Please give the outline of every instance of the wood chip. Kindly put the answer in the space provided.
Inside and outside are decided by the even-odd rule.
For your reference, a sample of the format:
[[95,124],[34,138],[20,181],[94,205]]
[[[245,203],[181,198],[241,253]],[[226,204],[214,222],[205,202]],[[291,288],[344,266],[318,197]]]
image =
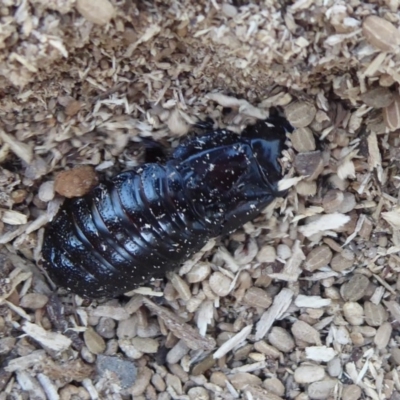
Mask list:
[[35,350],[30,354],[10,360],[5,368],[6,371],[10,372],[14,372],[20,370],[25,370],[33,366],[40,364],[47,356],[45,350]]
[[1,213],[1,220],[5,223],[11,225],[22,225],[26,224],[28,220],[26,215],[16,211],[10,210],[8,210]]
[[242,343],[248,336],[251,332],[253,326],[252,325],[248,325],[222,345],[218,350],[214,353],[213,358],[216,359],[223,357],[225,355],[235,347]]
[[59,352],[63,351],[69,348],[71,344],[71,340],[62,334],[49,331],[47,331],[43,328],[35,324],[29,322],[25,322],[22,326],[22,330],[36,341],[47,348]]
[[275,297],[272,306],[265,312],[264,312],[256,326],[256,330],[255,339],[258,340],[262,339],[267,333],[276,319],[279,319],[288,308],[292,302],[292,298],[294,294],[291,290],[287,289],[282,289],[280,293]]
[[146,306],[152,311],[158,315],[164,322],[167,327],[172,331],[175,336],[181,339],[185,342],[187,346],[193,350],[197,350],[201,349],[206,350],[212,350],[215,346],[215,341],[211,338],[206,337],[202,337],[196,330],[189,325],[185,323],[177,316],[166,308],[158,306],[154,303],[147,299],[142,300]]
[[309,359],[318,362],[328,362],[332,360],[337,354],[337,353],[333,348],[324,346],[311,346],[305,348],[306,355],[307,359]]
[[331,300],[329,299],[324,299],[319,296],[312,296],[298,295],[295,300],[294,303],[297,307],[316,308],[321,308],[329,306],[331,304]]
[[23,160],[26,164],[30,164],[33,159],[33,151],[30,145],[28,145],[17,140],[11,135],[8,134],[0,128],[0,139],[9,146],[12,152],[14,152],[16,156]]
[[299,228],[299,230],[304,236],[309,237],[318,233],[330,230],[338,229],[342,227],[350,221],[350,217],[346,215],[339,213],[333,213],[331,214],[323,215],[316,218],[311,222]]

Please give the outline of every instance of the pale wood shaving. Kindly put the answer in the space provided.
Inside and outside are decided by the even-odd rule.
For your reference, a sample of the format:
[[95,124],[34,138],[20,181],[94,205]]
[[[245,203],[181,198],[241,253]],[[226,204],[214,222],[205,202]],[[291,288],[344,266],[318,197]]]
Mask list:
[[328,362],[332,360],[337,354],[337,353],[333,348],[324,346],[311,346],[305,348],[307,358],[314,361],[321,362]]
[[349,216],[339,213],[334,213],[332,214],[328,214],[320,216],[313,221],[299,228],[299,230],[304,236],[309,237],[318,233],[326,231],[333,230],[340,228],[346,224],[350,220]]
[[214,359],[217,359],[222,357],[225,355],[235,347],[239,345],[244,341],[245,341],[251,331],[253,326],[252,325],[248,325],[239,332],[234,336],[224,343],[213,355]]
[[21,371],[36,365],[42,361],[47,357],[45,350],[36,350],[28,355],[20,357],[10,360],[8,364],[5,368],[6,371],[11,372],[21,370]]
[[330,305],[332,300],[328,299],[324,299],[319,296],[312,296],[298,295],[294,301],[294,304],[298,307],[319,308],[325,307]]
[[35,324],[28,322],[24,322],[21,328],[27,334],[42,345],[48,348],[57,352],[63,351],[69,348],[71,344],[71,339],[61,334],[47,331],[41,327]]
[[264,312],[256,326],[256,330],[255,339],[258,340],[262,339],[268,332],[275,320],[279,319],[286,311],[289,307],[292,301],[292,298],[294,294],[291,290],[287,289],[282,289],[278,295],[275,298],[271,307],[265,312]]
[[297,280],[300,275],[302,271],[300,267],[301,264],[306,258],[300,247],[300,241],[296,241],[292,249],[292,254],[285,264],[283,271],[280,273],[275,273],[269,274],[270,277],[276,279],[288,281],[292,282]]

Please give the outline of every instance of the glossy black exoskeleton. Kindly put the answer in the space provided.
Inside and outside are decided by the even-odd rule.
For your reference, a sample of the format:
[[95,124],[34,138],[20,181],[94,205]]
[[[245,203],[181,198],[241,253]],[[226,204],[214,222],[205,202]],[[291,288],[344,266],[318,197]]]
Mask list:
[[66,200],[57,216],[48,226],[45,233],[43,248],[44,266],[55,283],[69,289],[75,293],[89,298],[114,297],[137,287],[153,278],[162,278],[168,270],[176,268],[204,246],[209,239],[232,232],[253,219],[278,195],[277,183],[281,178],[281,170],[278,160],[283,148],[287,132],[291,132],[292,128],[284,118],[276,116],[248,127],[239,135],[226,130],[216,130],[186,141],[177,147],[170,158],[164,163],[147,163],[118,175],[109,182],[101,184],[85,197]]

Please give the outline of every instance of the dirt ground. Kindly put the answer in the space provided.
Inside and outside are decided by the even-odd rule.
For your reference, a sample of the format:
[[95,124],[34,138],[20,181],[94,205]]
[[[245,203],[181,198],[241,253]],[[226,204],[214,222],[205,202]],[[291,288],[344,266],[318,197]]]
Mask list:
[[[399,0],[208,1],[74,0],[0,0],[0,400],[17,399],[185,399],[267,399],[322,399],[400,399],[400,304],[400,206],[399,201],[400,167],[400,21]],[[45,224],[54,217],[63,199],[61,194],[78,195],[86,188],[58,174],[84,164],[88,175],[80,180],[108,177],[142,162],[141,138],[150,137],[170,147],[176,146],[197,120],[211,117],[217,125],[239,133],[247,124],[266,117],[271,106],[280,106],[295,129],[281,158],[285,174],[280,186],[289,189],[287,197],[277,199],[260,216],[227,238],[213,240],[199,254],[167,278],[115,300],[88,301],[54,286],[46,277],[40,261]]]

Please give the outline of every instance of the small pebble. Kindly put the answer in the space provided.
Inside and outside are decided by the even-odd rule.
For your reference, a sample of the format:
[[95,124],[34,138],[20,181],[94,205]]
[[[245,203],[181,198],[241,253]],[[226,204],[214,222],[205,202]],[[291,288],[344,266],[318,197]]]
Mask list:
[[104,374],[106,370],[110,371],[116,374],[120,382],[121,388],[126,388],[132,386],[135,382],[137,374],[137,370],[133,361],[125,360],[119,357],[111,356],[99,355],[96,361],[96,365],[97,371],[100,377]]

